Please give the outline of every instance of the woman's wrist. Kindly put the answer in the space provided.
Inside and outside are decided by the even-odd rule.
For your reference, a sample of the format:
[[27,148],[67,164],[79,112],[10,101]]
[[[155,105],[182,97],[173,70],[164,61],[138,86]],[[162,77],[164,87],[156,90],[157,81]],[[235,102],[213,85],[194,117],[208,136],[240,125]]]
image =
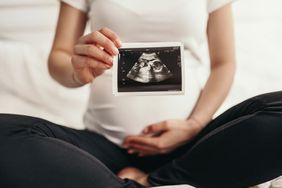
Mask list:
[[205,126],[206,125],[197,119],[198,118],[193,117],[189,117],[187,120],[188,124],[193,127],[193,129],[196,135],[197,134],[205,127]]

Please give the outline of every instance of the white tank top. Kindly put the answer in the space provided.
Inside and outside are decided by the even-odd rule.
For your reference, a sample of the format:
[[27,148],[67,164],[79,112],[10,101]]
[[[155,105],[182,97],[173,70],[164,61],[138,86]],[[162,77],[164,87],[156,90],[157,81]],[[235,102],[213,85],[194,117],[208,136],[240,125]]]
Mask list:
[[114,96],[112,90],[112,72],[109,70],[95,80],[91,85],[91,92],[88,107],[84,117],[86,127],[105,136],[107,138],[118,145],[122,143],[125,136],[135,134],[139,134],[147,125],[161,121],[171,119],[184,119],[188,117],[192,110],[199,96],[201,89],[197,75],[197,69],[203,56],[201,51],[202,47],[207,41],[206,32],[209,13],[233,1],[231,0],[61,0],[80,10],[88,13],[92,31],[96,31],[103,27],[108,27],[117,33],[123,42],[161,42],[174,41],[183,43],[185,50],[185,95],[165,96]]

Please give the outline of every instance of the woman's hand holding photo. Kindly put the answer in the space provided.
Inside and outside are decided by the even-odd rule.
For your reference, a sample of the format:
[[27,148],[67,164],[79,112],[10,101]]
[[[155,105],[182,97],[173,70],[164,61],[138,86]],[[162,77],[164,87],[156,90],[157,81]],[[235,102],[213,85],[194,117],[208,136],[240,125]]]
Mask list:
[[78,42],[74,47],[74,53],[71,60],[74,70],[73,79],[78,83],[82,85],[86,84],[93,81],[96,77],[100,75],[106,70],[111,68],[113,64],[113,57],[119,53],[118,48],[122,45],[120,40],[117,34],[116,34],[111,30],[107,28],[102,28],[100,30],[81,37]]

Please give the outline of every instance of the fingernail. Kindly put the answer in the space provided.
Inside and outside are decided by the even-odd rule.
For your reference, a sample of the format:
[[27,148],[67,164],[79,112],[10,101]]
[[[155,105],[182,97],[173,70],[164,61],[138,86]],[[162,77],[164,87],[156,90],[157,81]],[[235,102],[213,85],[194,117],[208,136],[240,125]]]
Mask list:
[[122,46],[122,42],[118,39],[114,42],[116,43],[118,47],[121,47]]
[[113,58],[112,57],[108,57],[108,61],[111,65],[113,61]]
[[132,150],[128,150],[129,155],[130,154],[133,154],[135,152]]
[[148,128],[145,128],[143,131],[144,134],[147,134],[148,132]]
[[118,55],[119,53],[119,52],[117,48],[113,48],[112,50],[114,55]]

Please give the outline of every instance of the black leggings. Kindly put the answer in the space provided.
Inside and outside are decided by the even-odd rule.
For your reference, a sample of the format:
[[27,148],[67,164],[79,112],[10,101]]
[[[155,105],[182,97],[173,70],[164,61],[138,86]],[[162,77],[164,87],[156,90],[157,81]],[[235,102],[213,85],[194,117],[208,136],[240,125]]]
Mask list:
[[282,174],[282,92],[276,92],[258,96],[245,101],[233,107],[209,123],[194,140],[167,155],[140,158],[134,155],[130,155],[124,150],[113,144],[101,135],[85,130],[76,130],[57,125],[41,119],[25,116],[0,114],[0,187],[21,188],[112,188],[143,187],[136,182],[129,180],[122,180],[115,176],[118,171],[127,166],[134,166],[149,173],[149,181],[153,186],[160,185],[187,184],[202,188],[241,188],[265,182]]

